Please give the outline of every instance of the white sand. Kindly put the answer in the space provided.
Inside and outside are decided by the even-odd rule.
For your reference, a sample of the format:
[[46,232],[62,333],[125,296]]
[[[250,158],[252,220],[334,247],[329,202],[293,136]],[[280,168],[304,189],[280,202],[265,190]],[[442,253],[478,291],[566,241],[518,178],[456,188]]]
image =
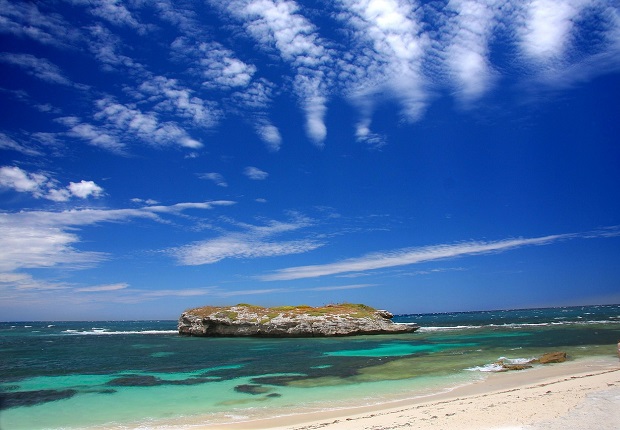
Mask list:
[[447,393],[371,407],[298,415],[226,425],[207,425],[203,429],[241,429],[314,430],[318,429],[337,430],[439,429],[480,430],[589,430],[620,430],[620,364],[617,358],[594,358],[537,367],[533,369],[495,374],[483,381],[459,388]]

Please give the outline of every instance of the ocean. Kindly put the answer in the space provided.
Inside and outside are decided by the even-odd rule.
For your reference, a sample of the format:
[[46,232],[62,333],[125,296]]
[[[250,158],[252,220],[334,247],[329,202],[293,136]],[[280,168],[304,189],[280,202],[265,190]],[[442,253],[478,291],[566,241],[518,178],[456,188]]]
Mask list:
[[393,321],[400,323],[418,323],[422,329],[410,334],[366,336],[338,338],[271,339],[257,338],[202,338],[182,337],[177,334],[175,321],[9,322],[0,323],[0,430],[101,428],[112,429],[177,429],[190,427],[190,423],[241,422],[252,419],[373,404],[427,395],[483,379],[497,369],[495,362],[502,357],[517,362],[557,350],[567,351],[570,359],[597,356],[616,357],[616,343],[620,340],[620,305],[452,313],[397,315]]

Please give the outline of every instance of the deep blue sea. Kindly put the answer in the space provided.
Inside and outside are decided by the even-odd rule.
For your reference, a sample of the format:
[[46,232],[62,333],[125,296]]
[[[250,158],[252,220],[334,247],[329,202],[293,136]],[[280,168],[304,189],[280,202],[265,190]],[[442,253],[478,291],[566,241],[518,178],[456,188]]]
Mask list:
[[565,350],[573,360],[589,356],[615,356],[620,333],[620,305],[563,308],[406,315],[395,316],[395,323],[418,323],[423,328],[411,334],[330,338],[289,339],[236,338],[194,338],[178,336],[175,321],[17,322],[0,323],[0,391],[2,406],[0,425],[1,430],[77,428],[183,428],[182,423],[210,423],[235,422],[262,417],[372,404],[425,395],[481,379],[496,368],[492,364],[501,357],[516,360],[535,357],[545,352]]

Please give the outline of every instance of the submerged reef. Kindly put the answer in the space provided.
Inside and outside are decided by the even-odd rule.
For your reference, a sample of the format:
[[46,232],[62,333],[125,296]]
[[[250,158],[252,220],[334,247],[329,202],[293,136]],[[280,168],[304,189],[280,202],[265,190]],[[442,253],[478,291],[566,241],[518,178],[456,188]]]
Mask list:
[[239,337],[244,336],[269,337],[319,337],[406,333],[412,333],[420,327],[414,324],[397,324],[390,320],[394,317],[389,311],[375,309],[361,304],[335,304],[322,307],[298,306],[285,306],[269,308],[245,304],[240,304],[230,307],[220,307],[206,306],[185,311],[179,318],[178,329],[181,335],[208,337],[213,336]]

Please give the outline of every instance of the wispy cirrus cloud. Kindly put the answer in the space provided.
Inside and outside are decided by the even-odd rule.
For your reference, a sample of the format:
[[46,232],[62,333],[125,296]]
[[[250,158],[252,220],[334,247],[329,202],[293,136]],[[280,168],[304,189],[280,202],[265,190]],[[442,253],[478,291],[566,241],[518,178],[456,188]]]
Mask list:
[[83,122],[80,118],[73,116],[71,117],[62,117],[57,119],[58,122],[68,127],[67,136],[73,137],[81,140],[85,140],[90,145],[101,148],[120,155],[127,155],[126,144],[120,140],[122,138],[114,130],[101,126]]
[[257,67],[240,60],[233,51],[214,41],[200,31],[201,25],[192,19],[186,19],[184,27],[192,28],[193,32],[185,31],[185,35],[179,37],[172,42],[171,48],[174,58],[188,64],[188,71],[200,79],[202,89],[231,95],[224,96],[223,109],[246,118],[254,127],[257,133],[270,150],[277,151],[281,144],[281,137],[278,129],[269,119],[268,110],[272,102],[274,85],[264,78],[256,77]]
[[80,40],[81,36],[78,30],[60,15],[46,10],[42,11],[39,7],[45,7],[44,3],[22,2],[11,2],[7,0],[0,0],[0,32],[12,34],[19,37],[28,38],[43,44],[66,48],[70,48],[74,47],[76,42]]
[[242,90],[236,91],[232,94],[231,99],[234,105],[239,107],[242,115],[249,115],[251,121],[257,134],[266,145],[267,149],[273,152],[277,151],[281,148],[282,138],[279,129],[272,123],[267,113],[267,109],[272,103],[274,89],[275,85],[265,79],[261,78],[253,81],[250,85]]
[[126,26],[134,29],[139,33],[143,34],[147,32],[150,26],[141,22],[140,22],[128,8],[124,4],[114,0],[69,0],[76,5],[86,7],[89,12],[95,16],[103,19],[112,24],[119,26]]
[[143,112],[135,106],[119,103],[112,98],[107,97],[99,100],[95,103],[100,110],[94,115],[95,119],[101,120],[119,132],[128,132],[135,135],[145,142],[157,146],[163,146],[176,145],[188,148],[199,148],[203,146],[202,143],[190,137],[186,131],[173,121],[166,121],[162,122],[154,112]]
[[209,173],[204,173],[198,174],[198,178],[211,181],[217,185],[218,186],[223,187],[227,187],[228,185],[223,175],[219,173],[215,172],[207,172]]
[[[192,149],[202,148],[203,144],[192,137],[181,125],[174,121],[162,121],[156,111],[148,111],[144,112],[135,104],[126,104],[120,103],[111,97],[104,97],[95,102],[97,110],[93,116],[96,123],[90,122],[79,117],[73,116],[59,118],[55,120],[69,128],[67,135],[85,140],[90,144],[122,155],[127,153],[127,142],[132,143],[136,138],[141,143],[156,147],[177,146]],[[191,118],[195,121],[206,121],[210,123],[210,117],[203,108],[204,106],[195,99],[190,99],[187,93],[182,91],[178,92],[173,92],[162,105],[162,109],[168,108],[180,110],[180,114]]]
[[282,59],[294,69],[293,87],[306,116],[306,131],[311,140],[318,146],[322,146],[327,133],[324,119],[329,91],[328,76],[331,60],[329,51],[319,36],[316,27],[300,13],[298,4],[292,1],[252,0],[234,0],[222,6],[219,2],[214,5],[224,8],[229,14],[242,21],[248,34],[260,43],[262,49],[276,51]]
[[50,61],[44,58],[40,58],[30,54],[1,52],[0,55],[0,62],[2,62],[20,67],[29,75],[49,83],[73,87],[77,87],[83,89],[87,89],[86,86],[74,83],[70,80],[62,73],[61,69]]
[[116,283],[118,284],[113,284],[99,285],[87,287],[76,288],[72,291],[79,292],[102,292],[117,291],[127,289],[130,285],[126,283]]
[[[76,209],[60,211],[23,211],[15,213],[0,213],[0,247],[4,250],[0,257],[0,273],[17,271],[23,269],[59,267],[80,268],[91,266],[109,258],[106,254],[94,251],[82,251],[76,248],[81,241],[76,228],[107,222],[120,222],[136,219],[146,219],[157,222],[163,222],[162,215],[177,215],[189,209],[208,210],[235,204],[231,201],[212,201],[208,202],[190,202],[171,205],[155,205],[132,209]],[[23,190],[38,186],[32,183],[32,178],[25,178],[25,182],[18,184]],[[90,186],[82,184],[73,191],[80,193],[85,193],[90,190]]]
[[0,149],[5,150],[10,150],[19,152],[26,155],[33,156],[38,156],[43,155],[43,153],[29,145],[25,145],[16,141],[5,133],[0,132]]
[[225,259],[248,259],[306,253],[323,246],[322,242],[312,239],[288,240],[276,240],[275,237],[310,226],[310,220],[299,217],[290,222],[284,222],[272,221],[262,225],[238,224],[240,231],[227,232],[215,238],[196,242],[180,247],[170,249],[169,253],[182,265],[195,265],[212,264]]
[[141,76],[148,76],[145,66],[136,60],[122,52],[125,47],[121,38],[106,27],[100,23],[95,23],[85,29],[88,35],[88,41],[87,46],[89,50],[99,62],[105,71],[126,71],[135,72]]
[[266,172],[256,167],[252,166],[248,166],[243,171],[244,175],[253,180],[264,180],[268,178],[269,174]]
[[553,235],[533,238],[514,238],[495,241],[476,241],[411,248],[398,249],[393,251],[369,254],[361,257],[344,260],[338,262],[320,265],[301,266],[282,269],[259,277],[264,281],[291,280],[369,271],[453,258],[493,253],[499,253],[528,246],[550,245],[561,241],[582,238],[600,238],[620,235],[620,231],[616,226],[609,229],[583,233],[573,233]]

